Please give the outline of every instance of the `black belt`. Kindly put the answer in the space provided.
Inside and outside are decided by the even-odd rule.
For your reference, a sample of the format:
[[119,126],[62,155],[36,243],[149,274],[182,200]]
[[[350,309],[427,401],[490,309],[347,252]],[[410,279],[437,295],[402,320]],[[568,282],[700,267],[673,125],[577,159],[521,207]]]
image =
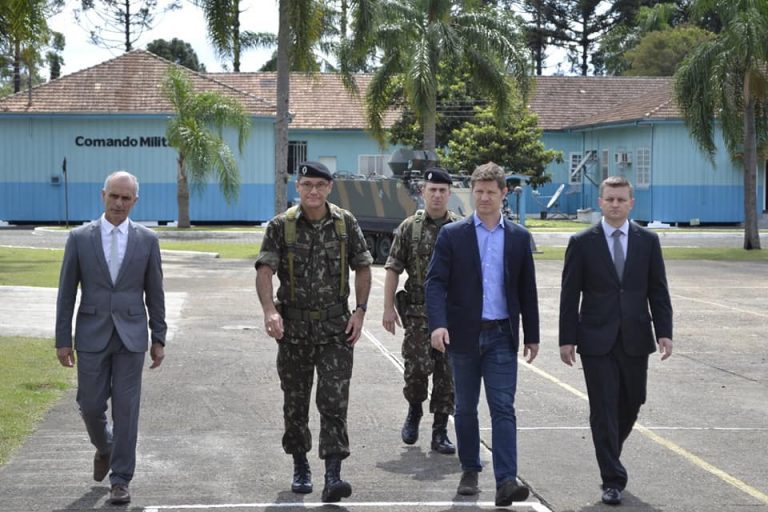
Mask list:
[[480,325],[480,329],[483,330],[493,329],[501,327],[508,326],[509,324],[509,319],[485,320],[481,320]]
[[284,318],[291,320],[314,321],[323,321],[331,318],[335,318],[341,316],[345,313],[346,309],[343,304],[337,304],[335,305],[323,310],[309,310],[289,307],[284,305],[281,306],[281,312]]

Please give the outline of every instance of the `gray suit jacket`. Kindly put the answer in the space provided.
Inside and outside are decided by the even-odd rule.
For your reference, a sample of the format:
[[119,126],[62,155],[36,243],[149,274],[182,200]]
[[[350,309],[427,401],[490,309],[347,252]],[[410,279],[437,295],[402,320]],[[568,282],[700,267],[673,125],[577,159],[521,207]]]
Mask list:
[[112,284],[101,240],[101,219],[72,230],[67,241],[61,270],[57,303],[56,332],[56,348],[72,347],[72,322],[78,285],[81,289],[81,300],[77,315],[75,338],[75,350],[97,353],[106,347],[115,328],[128,351],[136,352],[146,351],[148,347],[147,312],[153,341],[165,343],[166,330],[162,266],[158,239],[156,233],[129,220],[129,226],[126,250],[116,283]]

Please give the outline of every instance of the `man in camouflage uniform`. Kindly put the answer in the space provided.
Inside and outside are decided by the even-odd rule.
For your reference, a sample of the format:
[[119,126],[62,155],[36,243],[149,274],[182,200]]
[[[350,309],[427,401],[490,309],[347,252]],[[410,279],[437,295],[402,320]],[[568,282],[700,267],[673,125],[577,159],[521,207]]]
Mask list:
[[[396,231],[394,240],[386,265],[384,308],[382,323],[385,329],[395,335],[395,324],[406,327],[401,352],[405,363],[403,394],[410,405],[401,433],[403,442],[410,445],[418,441],[419,425],[423,413],[422,403],[428,396],[429,375],[433,375],[433,386],[429,409],[434,415],[431,449],[443,454],[455,454],[455,448],[447,436],[447,424],[449,415],[454,413],[453,383],[448,358],[443,354],[431,348],[424,299],[424,280],[438,232],[443,225],[461,218],[447,210],[451,181],[450,174],[439,168],[431,168],[426,171],[422,192],[425,208],[404,220]],[[405,290],[395,293],[400,275],[404,270],[408,273]]]
[[[350,381],[353,362],[353,347],[361,334],[371,282],[371,257],[356,219],[351,213],[325,201],[333,185],[331,173],[321,162],[304,162],[299,165],[296,187],[302,203],[269,221],[256,265],[256,287],[263,310],[266,333],[278,341],[277,368],[284,394],[284,412],[285,431],[282,441],[283,449],[294,458],[293,493],[312,493],[311,473],[306,454],[311,448],[311,434],[308,427],[308,415],[314,374],[317,370],[316,402],[321,418],[319,457],[325,460],[325,486],[322,493],[322,502],[336,502],[351,495],[351,485],[340,477],[341,461],[350,454],[346,422]],[[350,314],[348,304],[349,288],[348,269],[355,270],[356,309]],[[277,304],[273,299],[272,279],[276,272],[280,285],[277,292]]]

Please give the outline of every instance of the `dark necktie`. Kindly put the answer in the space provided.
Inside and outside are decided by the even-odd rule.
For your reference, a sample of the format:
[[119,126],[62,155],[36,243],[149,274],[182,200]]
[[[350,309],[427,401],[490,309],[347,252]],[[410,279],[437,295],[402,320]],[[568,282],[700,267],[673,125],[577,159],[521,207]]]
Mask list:
[[616,270],[620,280],[622,279],[625,261],[625,257],[621,242],[622,231],[617,229],[612,233],[613,241],[613,259]]

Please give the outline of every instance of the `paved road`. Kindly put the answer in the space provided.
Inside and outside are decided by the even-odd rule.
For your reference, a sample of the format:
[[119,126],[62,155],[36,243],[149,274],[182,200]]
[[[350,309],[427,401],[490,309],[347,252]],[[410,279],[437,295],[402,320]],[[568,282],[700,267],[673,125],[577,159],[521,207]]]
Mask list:
[[[276,344],[265,336],[253,286],[254,273],[251,262],[165,255],[167,291],[180,297],[178,321],[164,366],[145,375],[138,469],[132,488],[136,510],[299,510],[319,503],[319,491],[303,497],[287,492],[292,462],[279,448],[282,429],[280,392],[274,365]],[[655,356],[650,365],[649,398],[624,453],[631,480],[622,511],[768,511],[768,345],[765,332],[768,307],[768,264],[669,261],[668,265],[676,321],[675,356],[661,364]],[[365,335],[357,346],[349,417],[352,452],[342,471],[355,488],[352,499],[335,508],[339,510],[413,511],[494,509],[491,470],[481,473],[482,493],[476,501],[455,496],[459,472],[455,458],[435,455],[428,450],[429,423],[422,426],[422,440],[412,448],[399,442],[399,430],[405,411],[399,362],[400,338],[386,333],[380,326],[384,270],[376,266]],[[537,262],[542,316],[542,352],[533,366],[520,365],[518,403],[520,476],[535,490],[538,500],[514,506],[515,510],[595,511],[612,509],[599,504],[597,470],[587,426],[588,412],[582,373],[559,362],[556,346],[560,262]],[[107,486],[90,481],[92,452],[75,409],[72,390],[46,416],[38,430],[0,471],[0,510],[8,512],[107,509]],[[481,404],[482,440],[490,447],[490,424],[485,405]],[[318,490],[321,486],[322,467],[315,454],[310,458]],[[7,244],[4,230],[0,230],[0,245]],[[318,419],[313,410],[312,420],[316,434]],[[22,303],[16,316],[24,322]]]

